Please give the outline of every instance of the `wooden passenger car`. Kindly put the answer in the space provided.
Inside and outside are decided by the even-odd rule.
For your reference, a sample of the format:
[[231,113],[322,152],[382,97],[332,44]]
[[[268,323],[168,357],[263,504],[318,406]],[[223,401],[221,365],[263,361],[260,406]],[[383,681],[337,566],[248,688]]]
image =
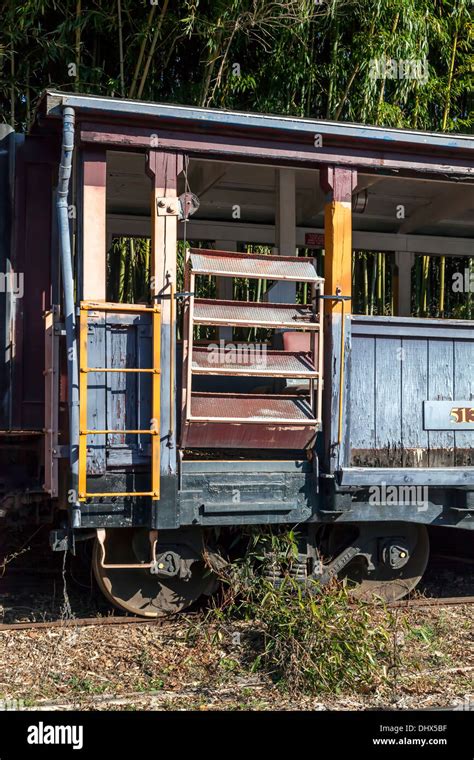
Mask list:
[[[213,586],[202,566],[202,533],[217,526],[300,525],[302,574],[324,580],[339,572],[358,584],[359,594],[374,591],[395,599],[410,590],[422,576],[429,553],[426,525],[474,527],[474,327],[471,320],[412,317],[411,282],[415,255],[472,258],[474,229],[474,138],[49,92],[42,99],[33,128],[26,137],[3,130],[0,175],[3,190],[0,250],[2,272],[23,275],[0,294],[4,360],[1,370],[1,472],[4,514],[27,502],[56,517],[52,548],[64,549],[95,530],[94,570],[105,595],[124,609],[152,616],[185,607]],[[118,238],[152,238],[148,294],[139,304],[111,302],[110,249]],[[388,252],[392,266],[392,313],[359,314],[353,306],[353,263],[359,251]],[[56,219],[58,169],[72,160],[72,174],[61,179],[68,195],[69,243]],[[259,302],[236,299],[236,282],[258,281]],[[75,306],[67,313],[66,284]],[[68,260],[74,277],[67,283]]]

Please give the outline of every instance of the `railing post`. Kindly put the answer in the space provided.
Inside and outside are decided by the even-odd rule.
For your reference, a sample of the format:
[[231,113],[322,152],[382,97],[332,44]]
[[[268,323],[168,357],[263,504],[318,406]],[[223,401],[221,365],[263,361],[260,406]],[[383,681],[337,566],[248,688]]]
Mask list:
[[[150,177],[152,186],[151,199],[151,235],[152,239],[151,258],[151,302],[161,303],[161,407],[159,419],[159,436],[151,437],[160,441],[160,501],[154,514],[152,527],[177,527],[177,466],[176,431],[172,429],[172,419],[176,420],[176,405],[175,368],[171,369],[172,358],[176,362],[176,309],[171,309],[171,297],[172,285],[176,287],[177,265],[177,237],[178,207],[177,192],[178,176],[183,166],[183,155],[173,152],[166,153],[157,148],[150,146],[147,157],[147,173]],[[172,381],[174,386],[172,390],[174,409],[170,406],[170,385]]]
[[[323,400],[325,468],[328,472],[332,472],[343,464],[348,448],[346,441],[349,431],[346,418],[341,437],[341,414],[344,421],[348,405],[348,397],[346,391],[348,382],[347,373],[340,362],[343,355],[345,365],[350,357],[348,352],[342,350],[342,340],[348,341],[351,306],[351,300],[330,299],[328,296],[340,296],[350,299],[352,295],[352,195],[357,182],[356,170],[332,166],[320,169],[320,181],[322,189],[326,193],[325,214],[325,259],[324,266],[325,290],[327,297],[324,301],[325,324],[324,363],[324,383]],[[341,384],[341,377],[345,377],[345,381]],[[343,339],[343,328],[346,335]]]

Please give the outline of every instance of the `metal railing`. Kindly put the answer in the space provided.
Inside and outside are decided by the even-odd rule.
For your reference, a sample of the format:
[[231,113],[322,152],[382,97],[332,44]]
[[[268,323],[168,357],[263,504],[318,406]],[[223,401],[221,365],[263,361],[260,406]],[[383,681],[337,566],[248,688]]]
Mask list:
[[[80,302],[80,349],[79,380],[80,384],[79,407],[80,428],[79,433],[79,501],[84,502],[87,498],[106,497],[124,497],[129,496],[150,497],[154,500],[159,500],[160,496],[160,390],[161,374],[160,365],[161,309],[159,305],[151,306],[136,304],[125,304],[105,302]],[[87,492],[87,435],[142,434],[151,435],[151,491],[111,492]],[[88,375],[92,373],[148,373],[152,374],[151,425],[150,429],[87,429],[87,409]],[[128,313],[150,313],[152,320],[152,368],[130,368],[88,367],[88,315],[90,311],[99,312]]]

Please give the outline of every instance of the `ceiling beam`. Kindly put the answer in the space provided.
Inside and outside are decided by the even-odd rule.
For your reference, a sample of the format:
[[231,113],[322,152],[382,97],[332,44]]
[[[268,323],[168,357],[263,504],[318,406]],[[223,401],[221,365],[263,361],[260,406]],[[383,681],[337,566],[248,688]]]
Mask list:
[[425,226],[434,224],[442,220],[457,218],[467,211],[474,208],[474,187],[467,185],[462,186],[451,186],[450,189],[437,196],[429,203],[418,208],[406,219],[401,224],[398,231],[401,235],[415,232]]
[[[450,256],[473,256],[473,239],[465,237],[418,235],[353,230],[353,248],[357,250],[387,251]],[[263,224],[232,221],[207,220],[191,218],[187,224],[187,238],[194,240],[208,240],[235,241],[275,246],[275,228],[273,224]],[[118,214],[107,214],[107,228],[110,235],[123,235],[150,236],[150,219],[144,216]],[[296,231],[296,246],[305,246],[305,233],[324,234],[324,229],[308,226],[297,226]],[[178,237],[183,238],[183,226],[178,224]]]
[[[316,182],[311,191],[305,193],[304,202],[298,204],[298,213],[297,220],[299,225],[305,222],[310,223],[314,218],[323,213],[326,200],[326,195]],[[361,176],[352,195],[354,196],[366,189],[378,183],[382,180],[387,178],[373,175]]]

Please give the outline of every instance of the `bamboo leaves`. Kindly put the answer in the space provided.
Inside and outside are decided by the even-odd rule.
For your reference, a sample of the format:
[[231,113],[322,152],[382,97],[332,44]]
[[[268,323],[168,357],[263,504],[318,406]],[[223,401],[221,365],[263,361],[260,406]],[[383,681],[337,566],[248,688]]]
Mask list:
[[[466,130],[472,129],[472,34],[471,3],[467,0],[446,0],[442,4],[426,0],[326,0],[322,4],[309,0],[222,0],[211,4],[192,0],[160,0],[147,5],[125,0],[103,5],[92,0],[41,1],[29,0],[20,4],[5,3],[0,35],[0,118],[24,127],[44,87],[71,89],[102,95],[124,95],[147,99],[348,120],[427,129]],[[423,66],[423,77],[406,75],[417,61]],[[379,75],[373,76],[377,61],[385,66]]]

